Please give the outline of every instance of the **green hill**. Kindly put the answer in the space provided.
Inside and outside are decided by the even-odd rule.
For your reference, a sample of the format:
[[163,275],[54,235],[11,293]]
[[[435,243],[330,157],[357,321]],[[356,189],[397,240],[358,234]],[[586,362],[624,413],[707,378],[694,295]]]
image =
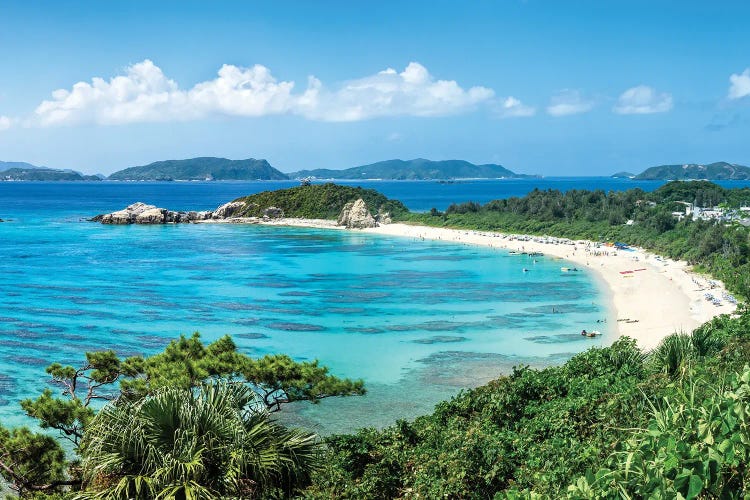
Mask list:
[[282,209],[286,217],[318,219],[336,219],[346,203],[362,198],[372,214],[376,214],[380,211],[388,212],[393,216],[407,213],[408,209],[401,202],[390,199],[374,190],[328,183],[295,187],[287,189],[263,192],[240,198],[233,201],[246,203],[246,208],[242,211],[232,215],[236,217],[261,217],[265,208],[273,206]]
[[750,179],[750,168],[740,165],[733,164],[725,162],[718,162],[705,165],[696,164],[674,165],[664,165],[652,167],[633,177],[638,180],[689,180],[693,179],[712,180],[746,180]]
[[508,178],[531,177],[517,174],[500,165],[494,164],[488,164],[478,165],[462,160],[433,161],[421,158],[407,161],[397,159],[383,161],[367,165],[340,170],[323,169],[305,170],[288,174],[292,178],[298,178],[313,177],[325,179],[371,179],[404,180],[487,178]]
[[265,159],[230,160],[225,158],[207,157],[200,157],[191,159],[158,161],[147,165],[127,168],[109,175],[108,180],[241,180],[284,180],[288,178],[285,174],[272,167]]
[[78,172],[67,170],[63,170],[35,167],[21,168],[15,167],[0,171],[0,181],[97,181],[102,180],[98,177],[93,175],[84,175]]

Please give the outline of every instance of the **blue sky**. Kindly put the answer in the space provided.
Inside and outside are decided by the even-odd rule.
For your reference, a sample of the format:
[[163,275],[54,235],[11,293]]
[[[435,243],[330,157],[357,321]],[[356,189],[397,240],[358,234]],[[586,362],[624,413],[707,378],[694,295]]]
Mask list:
[[746,33],[750,2],[631,1],[351,2],[25,2],[8,0],[0,3],[0,159],[103,173],[162,159],[212,156],[265,158],[282,171],[310,168],[344,168],[390,158],[466,159],[477,163],[498,162],[517,172],[550,175],[607,175],[620,170],[640,171],[654,164],[727,161],[750,165],[750,39]]

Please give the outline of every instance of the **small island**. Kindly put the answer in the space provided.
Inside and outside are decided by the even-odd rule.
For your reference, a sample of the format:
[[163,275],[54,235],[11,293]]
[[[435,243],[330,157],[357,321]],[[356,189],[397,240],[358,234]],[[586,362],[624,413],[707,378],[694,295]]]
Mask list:
[[76,171],[70,170],[63,170],[37,166],[24,162],[0,162],[0,181],[100,181],[101,177],[94,175],[86,175]]

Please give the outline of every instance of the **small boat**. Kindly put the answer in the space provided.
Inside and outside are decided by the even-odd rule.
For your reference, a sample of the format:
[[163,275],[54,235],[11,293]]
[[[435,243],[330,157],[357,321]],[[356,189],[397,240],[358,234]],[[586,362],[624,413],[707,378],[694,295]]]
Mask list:
[[525,268],[524,269],[523,267],[522,272],[526,273],[524,272],[529,272],[529,269]]

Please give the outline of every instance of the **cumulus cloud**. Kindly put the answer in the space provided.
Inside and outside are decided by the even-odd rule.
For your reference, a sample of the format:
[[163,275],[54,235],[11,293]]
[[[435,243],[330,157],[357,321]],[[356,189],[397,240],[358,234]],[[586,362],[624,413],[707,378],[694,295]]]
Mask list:
[[52,99],[43,101],[36,109],[36,116],[41,126],[87,122],[113,124],[158,121],[192,120],[214,115],[230,115],[252,117],[293,113],[317,121],[356,121],[388,116],[443,116],[472,111],[479,105],[493,99],[495,93],[489,88],[478,86],[464,89],[454,80],[437,80],[420,63],[412,62],[400,73],[390,68],[373,75],[345,82],[340,88],[328,89],[314,76],[309,77],[306,90],[294,93],[295,82],[277,80],[268,68],[261,65],[245,68],[232,65],[223,65],[215,79],[199,83],[187,90],[182,90],[175,81],[168,78],[150,59],[128,67],[123,74],[107,80],[97,77],[88,82],[78,82],[69,90],[62,89],[53,92]]
[[546,109],[548,114],[557,117],[583,113],[590,111],[594,106],[594,101],[584,98],[578,90],[570,90],[566,89],[559,92],[553,96],[550,101],[550,105]]
[[640,85],[628,89],[620,95],[617,103],[613,108],[614,112],[620,114],[647,114],[667,112],[673,108],[673,99],[671,94],[667,93],[659,93],[651,87],[644,85]]
[[527,117],[534,116],[536,112],[536,108],[525,105],[519,100],[511,96],[509,96],[499,102],[497,113],[500,117],[506,118],[511,117]]
[[9,129],[10,128],[12,123],[10,118],[6,116],[2,115],[0,115],[0,131],[4,131]]
[[730,86],[728,94],[729,99],[738,99],[750,95],[750,68],[746,68],[741,74],[732,74],[729,79],[730,81]]

